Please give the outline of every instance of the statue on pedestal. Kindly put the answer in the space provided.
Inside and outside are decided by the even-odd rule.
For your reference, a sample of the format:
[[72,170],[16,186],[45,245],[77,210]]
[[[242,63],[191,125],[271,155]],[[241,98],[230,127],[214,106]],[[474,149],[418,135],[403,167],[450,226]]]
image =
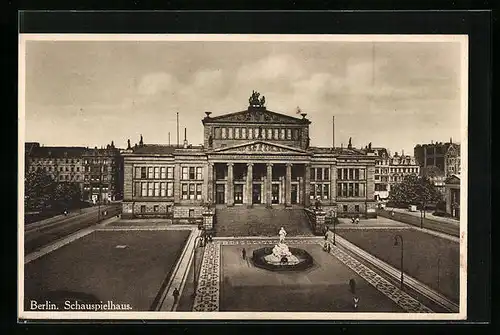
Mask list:
[[282,226],[281,228],[278,234],[279,234],[279,242],[280,244],[284,243],[286,235],[287,235],[287,233]]

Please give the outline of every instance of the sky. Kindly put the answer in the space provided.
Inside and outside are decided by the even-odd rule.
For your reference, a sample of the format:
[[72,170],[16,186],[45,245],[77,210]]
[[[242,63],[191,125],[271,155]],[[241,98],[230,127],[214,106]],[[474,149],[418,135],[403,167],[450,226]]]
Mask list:
[[182,144],[185,126],[189,143],[196,145],[203,143],[203,127],[201,121],[207,110],[214,116],[245,110],[253,89],[266,96],[266,107],[272,111],[295,117],[298,106],[312,122],[310,128],[311,146],[332,146],[332,116],[335,116],[335,144],[346,146],[351,136],[353,147],[363,147],[371,142],[373,147],[386,147],[392,152],[412,154],[415,144],[452,140],[458,143],[460,136],[460,44],[456,42],[316,42],[140,41],[26,41],[25,103],[26,141],[39,142],[46,146],[52,145],[101,147],[113,141],[117,147],[126,147],[127,139],[137,144],[142,133],[145,144],[167,144],[169,131],[172,145],[176,143],[176,115],[178,111]]

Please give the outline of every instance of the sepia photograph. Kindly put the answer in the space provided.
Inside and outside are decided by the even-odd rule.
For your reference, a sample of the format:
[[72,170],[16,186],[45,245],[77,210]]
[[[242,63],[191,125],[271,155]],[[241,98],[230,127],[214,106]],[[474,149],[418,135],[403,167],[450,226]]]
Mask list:
[[19,34],[19,133],[18,318],[32,319],[156,319],[421,320],[465,320],[467,316],[467,209],[468,35],[352,35],[70,34]]

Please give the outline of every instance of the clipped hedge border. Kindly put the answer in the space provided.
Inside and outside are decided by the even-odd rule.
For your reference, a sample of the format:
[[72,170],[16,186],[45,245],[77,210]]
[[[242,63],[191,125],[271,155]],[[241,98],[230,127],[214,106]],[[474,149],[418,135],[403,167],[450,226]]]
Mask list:
[[289,247],[289,251],[303,261],[299,262],[298,264],[292,265],[278,265],[266,263],[264,259],[265,256],[272,254],[272,247],[265,247],[253,251],[252,257],[252,261],[255,266],[261,268],[272,271],[302,271],[308,269],[314,265],[313,257],[306,251],[302,249]]

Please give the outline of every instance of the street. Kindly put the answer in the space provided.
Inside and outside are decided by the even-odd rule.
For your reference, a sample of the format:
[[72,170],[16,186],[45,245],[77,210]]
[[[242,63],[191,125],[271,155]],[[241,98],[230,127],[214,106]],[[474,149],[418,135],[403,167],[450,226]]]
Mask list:
[[[50,223],[39,225],[34,223],[25,229],[24,242],[24,246],[25,254],[31,253],[44,246],[79,230],[90,226],[97,223],[102,220],[116,215],[121,213],[121,209],[120,204],[113,204],[100,207],[101,214],[99,216],[99,207],[93,207],[90,211],[86,211],[81,214],[69,216]],[[105,210],[107,215],[101,215]]]

